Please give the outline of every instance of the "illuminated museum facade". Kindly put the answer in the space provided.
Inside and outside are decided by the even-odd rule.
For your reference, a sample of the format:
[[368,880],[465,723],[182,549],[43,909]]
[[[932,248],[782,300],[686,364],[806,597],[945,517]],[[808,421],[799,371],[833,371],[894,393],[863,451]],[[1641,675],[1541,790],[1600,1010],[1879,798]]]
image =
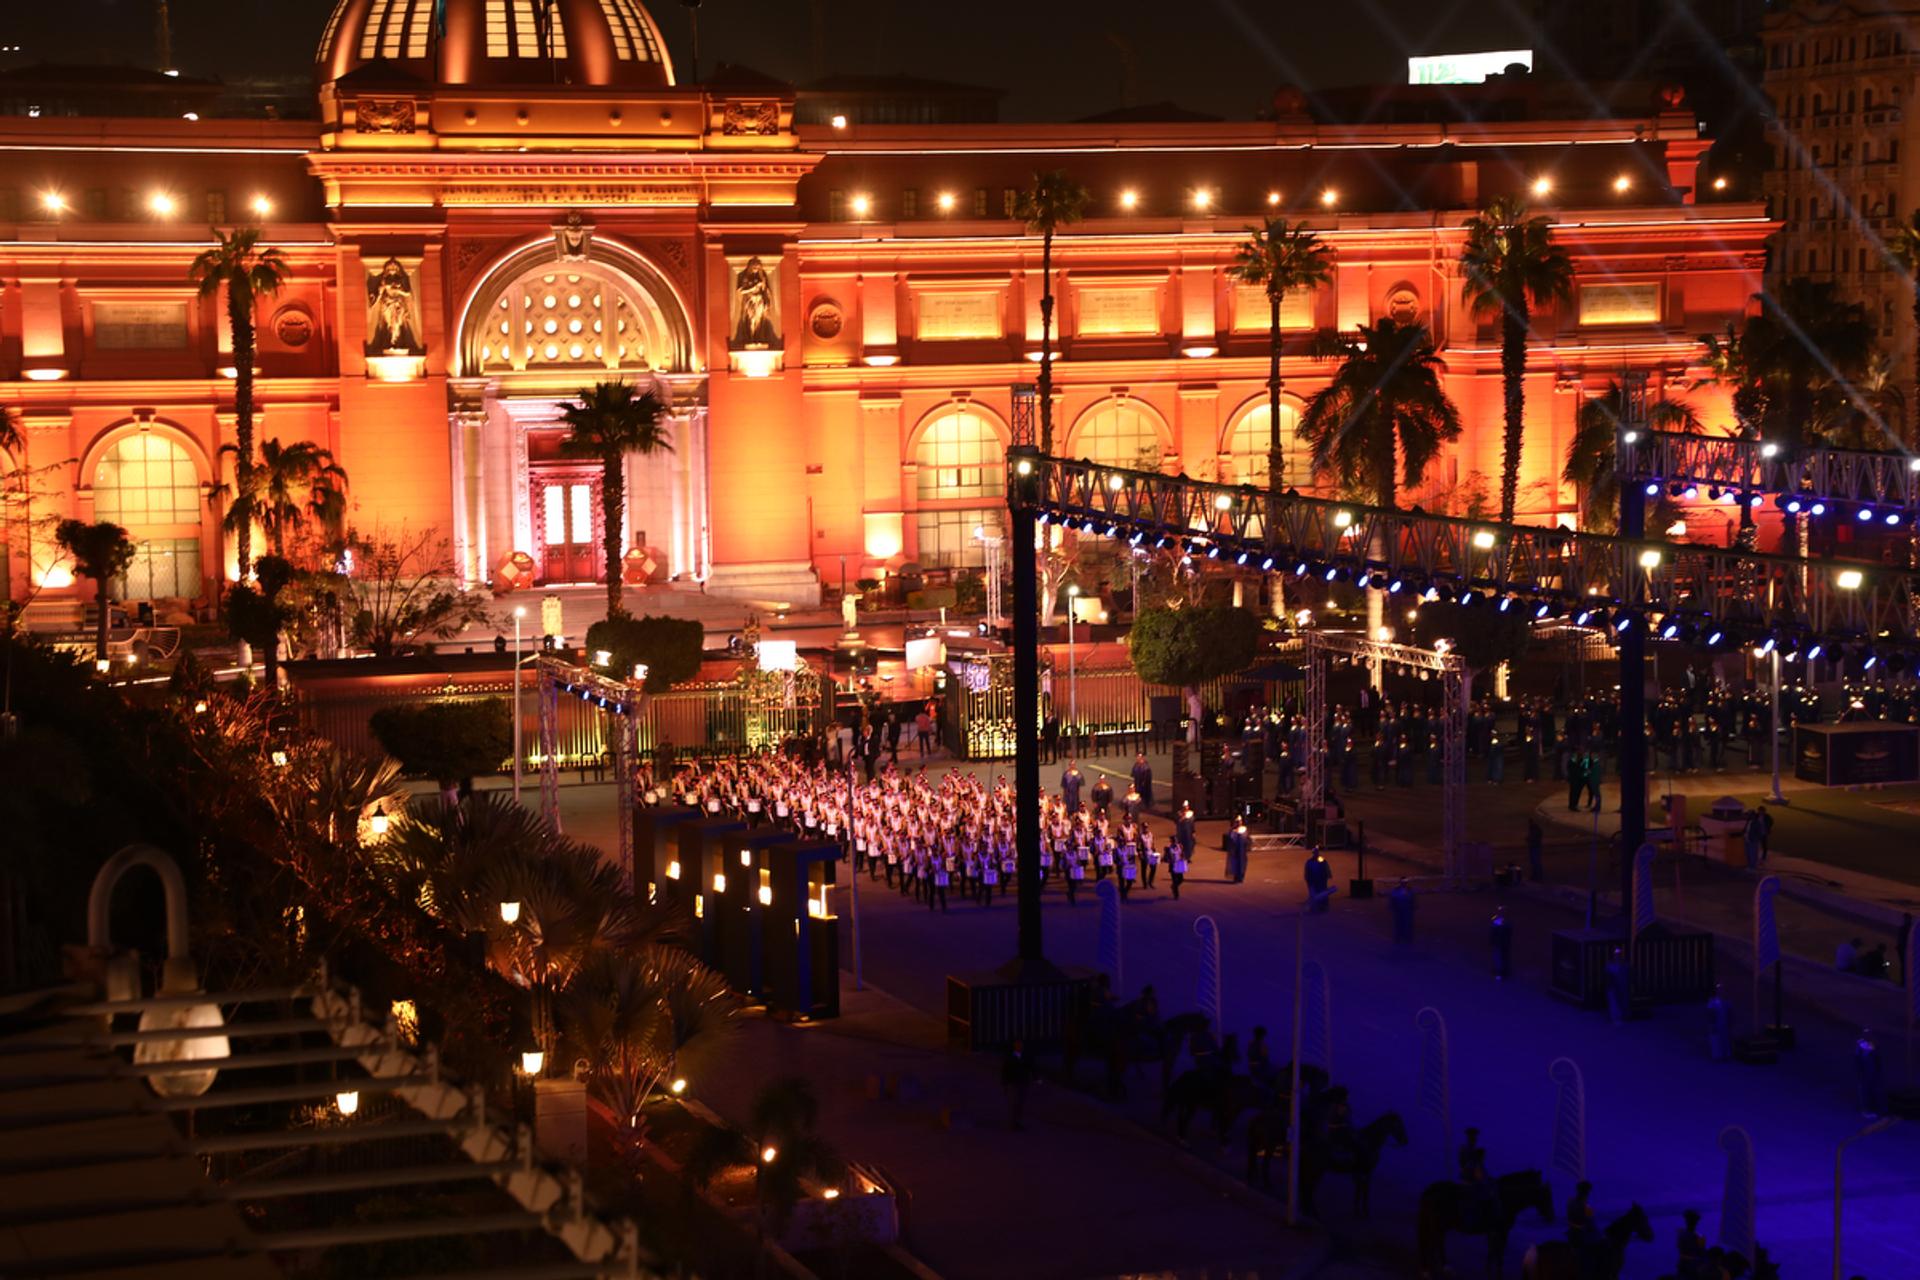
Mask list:
[[[1760,285],[1769,223],[1760,205],[1694,201],[1703,138],[1677,97],[1632,119],[1441,124],[1318,124],[1290,94],[1261,122],[794,126],[792,90],[741,72],[677,86],[657,29],[635,0],[562,0],[552,31],[510,0],[449,0],[442,34],[430,0],[340,0],[319,49],[319,121],[14,117],[0,123],[18,222],[0,226],[0,402],[19,411],[31,466],[60,462],[48,506],[127,525],[143,548],[127,596],[205,600],[230,551],[206,496],[234,430],[231,344],[220,300],[199,298],[185,276],[211,222],[258,222],[292,265],[288,286],[258,308],[257,438],[322,443],[348,471],[354,527],[442,531],[462,576],[496,586],[587,582],[602,575],[596,472],[559,452],[558,408],[580,386],[616,376],[659,385],[672,397],[674,452],[631,460],[626,545],[656,549],[669,576],[739,598],[799,601],[878,566],[978,564],[976,529],[997,524],[1013,385],[1033,380],[1039,339],[1040,245],[1008,213],[1035,170],[1062,168],[1091,191],[1089,216],[1057,241],[1056,446],[1073,456],[1264,482],[1268,306],[1227,272],[1247,225],[1276,211],[1309,221],[1335,250],[1333,283],[1286,302],[1285,430],[1330,370],[1305,354],[1311,332],[1393,316],[1432,328],[1467,429],[1412,500],[1464,510],[1471,490],[1497,486],[1501,408],[1497,328],[1464,309],[1458,264],[1464,218],[1498,194],[1519,191],[1553,215],[1579,272],[1572,304],[1537,314],[1527,376],[1526,519],[1565,519],[1577,497],[1559,478],[1579,402],[1631,369],[1725,423],[1725,392],[1708,384],[1696,335],[1723,329]],[[8,535],[8,590],[43,581],[48,601],[89,591],[15,530]],[[1289,448],[1288,484],[1313,485],[1302,450]]]

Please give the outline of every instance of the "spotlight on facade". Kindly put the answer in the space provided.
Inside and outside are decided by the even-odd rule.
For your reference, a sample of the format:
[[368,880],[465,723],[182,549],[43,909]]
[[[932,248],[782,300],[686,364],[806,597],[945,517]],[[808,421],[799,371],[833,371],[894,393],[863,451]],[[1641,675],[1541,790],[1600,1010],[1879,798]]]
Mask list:
[[1339,197],[1338,192],[1335,188],[1329,187],[1321,191],[1320,202],[1323,207],[1331,208],[1337,205]]
[[1137,191],[1131,188],[1121,190],[1118,201],[1122,210],[1133,211],[1138,206],[1139,198]]
[[1634,185],[1631,175],[1623,173],[1615,178],[1612,184],[1613,190],[1618,194],[1624,194],[1630,191]]
[[265,217],[271,214],[274,206],[272,200],[264,194],[257,194],[250,200],[250,208],[256,216]]
[[45,191],[40,198],[40,203],[44,212],[56,216],[66,211],[68,207],[67,199],[58,191]]
[[1197,210],[1205,211],[1211,208],[1214,200],[1213,194],[1208,188],[1202,187],[1194,190],[1191,197],[1192,206]]
[[850,210],[855,217],[862,218],[868,217],[872,210],[872,200],[866,193],[855,193],[849,203]]
[[936,204],[941,213],[952,213],[957,206],[957,199],[952,191],[941,191],[936,198]]
[[176,212],[177,203],[171,195],[165,192],[154,192],[149,197],[147,203],[149,211],[158,217],[165,218],[170,217]]
[[1282,202],[1282,193],[1277,190],[1272,190],[1267,193],[1266,202],[1269,207],[1278,207]]
[[1714,177],[1712,184],[1712,188],[1716,191],[1725,191],[1728,186],[1728,179],[1723,175]]
[[1552,179],[1543,175],[1535,178],[1531,186],[1532,194],[1537,197],[1545,197],[1551,194],[1553,187]]
[[830,121],[831,127],[837,130],[845,130],[848,126],[848,119],[846,115],[842,114],[836,114],[831,117]]

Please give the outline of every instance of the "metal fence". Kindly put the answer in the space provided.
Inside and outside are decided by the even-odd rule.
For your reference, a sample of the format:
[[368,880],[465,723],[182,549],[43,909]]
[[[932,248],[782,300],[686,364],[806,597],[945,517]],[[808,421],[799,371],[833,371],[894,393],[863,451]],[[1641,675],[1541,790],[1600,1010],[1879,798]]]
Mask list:
[[[769,706],[728,683],[690,685],[644,699],[637,723],[639,752],[650,757],[665,747],[683,756],[742,751],[780,742],[811,729],[818,712],[804,707]],[[297,689],[301,727],[350,751],[376,752],[381,749],[369,726],[374,714],[385,707],[433,702],[475,702],[490,698],[511,699],[513,691],[510,677],[491,675],[478,679],[450,680],[440,687],[380,690],[313,688]],[[562,697],[557,706],[556,758],[563,768],[598,767],[607,761],[606,713],[593,704]],[[540,743],[534,679],[529,671],[524,689],[521,747],[524,764],[531,769],[539,763]]]

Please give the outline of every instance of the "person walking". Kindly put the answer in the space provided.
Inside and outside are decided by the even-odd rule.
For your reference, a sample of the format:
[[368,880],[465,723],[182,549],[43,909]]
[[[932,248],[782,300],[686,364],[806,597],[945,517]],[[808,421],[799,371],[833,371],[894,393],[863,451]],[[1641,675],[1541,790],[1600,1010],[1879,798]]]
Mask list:
[[1743,847],[1746,867],[1751,871],[1757,870],[1761,860],[1762,838],[1762,822],[1760,810],[1748,811],[1742,830]]
[[1097,778],[1091,790],[1090,796],[1093,812],[1096,818],[1104,820],[1108,817],[1113,798],[1113,789],[1103,772]]
[[1033,1066],[1027,1054],[1023,1040],[1016,1038],[1010,1046],[1002,1065],[1001,1081],[1008,1105],[1009,1127],[1015,1131],[1023,1131],[1026,1105],[1033,1074]]
[[1416,898],[1407,877],[1401,877],[1388,896],[1393,928],[1393,940],[1398,945],[1408,945],[1413,941]]
[[1175,840],[1191,858],[1197,846],[1195,842],[1197,823],[1190,801],[1182,801],[1175,819]]
[[1304,877],[1308,893],[1308,905],[1311,914],[1325,914],[1328,910],[1331,893],[1332,870],[1322,851],[1315,849],[1307,860],[1304,869]]
[[1770,838],[1774,823],[1774,819],[1764,803],[1757,805],[1756,814],[1759,824],[1759,862],[1764,865],[1770,854]]
[[1238,884],[1244,881],[1247,870],[1250,841],[1244,818],[1239,818],[1224,838],[1227,855],[1227,872],[1232,883]]
[[1544,841],[1544,831],[1537,818],[1530,815],[1527,822],[1526,843],[1530,880],[1535,883],[1543,882],[1544,878],[1543,847]]
[[1145,753],[1139,753],[1132,767],[1131,776],[1134,790],[1138,793],[1140,807],[1149,812],[1153,811],[1153,774],[1151,765]]
[[1186,847],[1176,839],[1167,845],[1164,854],[1168,864],[1172,898],[1178,902],[1188,867]]
[[1070,817],[1079,813],[1082,807],[1081,792],[1084,780],[1074,761],[1070,758],[1061,779],[1061,789],[1066,811]]
[[1579,811],[1581,798],[1585,785],[1585,757],[1577,753],[1568,758],[1565,773],[1568,789],[1567,809],[1570,813]]
[[1493,973],[1497,981],[1504,981],[1510,972],[1513,930],[1502,905],[1497,907],[1490,925],[1489,938],[1492,953]]
[[1631,972],[1624,947],[1614,946],[1604,967],[1604,981],[1610,1020],[1614,1026],[1623,1025],[1631,1012]]

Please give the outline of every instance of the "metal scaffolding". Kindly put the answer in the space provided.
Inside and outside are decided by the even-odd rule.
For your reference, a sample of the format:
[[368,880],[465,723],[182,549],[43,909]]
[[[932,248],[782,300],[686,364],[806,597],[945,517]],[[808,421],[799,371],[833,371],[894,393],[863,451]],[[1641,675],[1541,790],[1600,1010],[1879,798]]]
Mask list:
[[1853,641],[1888,649],[1920,649],[1920,575],[1871,564],[1815,564],[1793,557],[1544,527],[1512,525],[1318,499],[1059,458],[1031,456],[1020,462],[1031,471],[1008,479],[1028,486],[1038,517],[1141,546],[1174,548],[1230,566],[1388,589],[1441,592],[1467,603],[1529,608],[1539,618],[1584,613],[1625,628],[1672,625],[1675,637],[1728,647],[1769,636],[1834,646]]
[[628,884],[632,887],[634,790],[633,775],[638,739],[637,717],[641,690],[589,667],[575,665],[546,655],[537,660],[542,758],[541,789],[543,814],[556,832],[561,830],[558,796],[557,730],[559,698],[564,694],[596,705],[609,714],[608,755],[615,784],[618,839],[617,859]]
[[1884,452],[1816,447],[1796,450],[1765,440],[1628,429],[1621,434],[1616,460],[1623,478],[1661,486],[1676,497],[1690,486],[1710,497],[1799,496],[1805,504],[1824,502],[1836,508],[1867,505],[1904,512],[1903,520],[1920,514],[1920,458],[1903,451]]
[[1442,854],[1445,873],[1452,878],[1461,874],[1465,834],[1465,758],[1468,703],[1465,664],[1459,656],[1442,649],[1419,648],[1350,635],[1309,629],[1306,633],[1306,684],[1307,758],[1302,803],[1305,814],[1321,812],[1325,803],[1326,668],[1329,658],[1336,655],[1437,673],[1443,692],[1441,749],[1443,790]]

